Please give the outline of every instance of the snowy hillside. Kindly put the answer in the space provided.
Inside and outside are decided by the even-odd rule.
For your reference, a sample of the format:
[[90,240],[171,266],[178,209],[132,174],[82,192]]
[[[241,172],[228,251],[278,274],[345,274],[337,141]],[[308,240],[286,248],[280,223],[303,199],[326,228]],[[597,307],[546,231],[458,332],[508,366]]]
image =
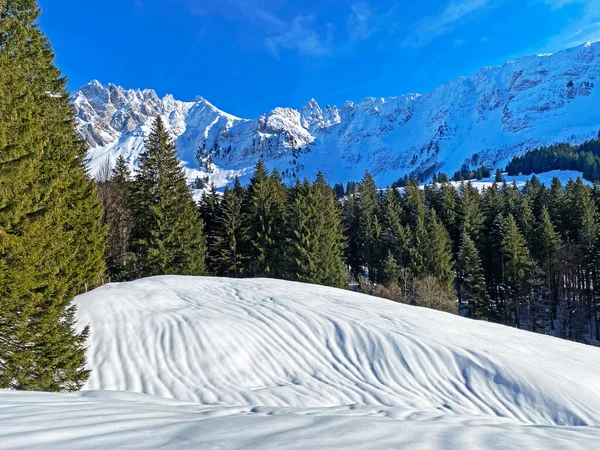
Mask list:
[[134,166],[153,116],[162,114],[176,138],[181,157],[187,164],[190,177],[209,175],[218,186],[223,186],[235,175],[246,176],[259,157],[265,159],[270,168],[278,168],[288,180],[296,176],[313,177],[318,169],[324,170],[331,183],[360,180],[365,169],[371,170],[380,186],[389,184],[405,175],[441,170],[451,174],[467,162],[474,166],[485,164],[494,167],[505,165],[512,156],[542,145],[564,141],[578,143],[596,136],[600,127],[600,111],[596,106],[600,99],[600,85],[596,85],[600,72],[600,43],[593,43],[551,54],[525,57],[498,67],[484,68],[469,77],[457,78],[424,95],[413,94],[389,98],[368,98],[359,103],[346,102],[340,108],[327,106],[323,110],[313,99],[300,109],[276,108],[254,120],[241,119],[221,111],[201,97],[191,102],[176,101],[169,95],[160,100],[153,90],[127,90],[113,85],[103,86],[95,80],[77,91],[74,99],[80,132],[92,146],[90,153],[92,171],[107,159],[122,154]]
[[264,279],[239,280],[166,276],[107,286],[78,297],[79,324],[91,324],[89,363],[92,374],[82,394],[41,394],[0,391],[0,402],[11,407],[0,408],[0,436],[3,448],[25,448],[36,442],[36,448],[114,448],[118,446],[180,448],[455,448],[594,448],[600,438],[600,349],[527,332],[331,288]]

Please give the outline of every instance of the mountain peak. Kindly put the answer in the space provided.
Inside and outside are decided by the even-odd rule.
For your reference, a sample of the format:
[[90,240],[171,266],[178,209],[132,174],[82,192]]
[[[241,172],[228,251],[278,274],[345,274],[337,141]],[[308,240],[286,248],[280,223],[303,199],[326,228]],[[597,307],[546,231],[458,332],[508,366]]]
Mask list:
[[181,102],[168,95],[161,99],[152,91],[127,91],[112,85],[104,86],[95,79],[82,88],[75,100],[79,131],[93,147],[91,154],[92,163],[122,154],[134,164],[149,129],[148,122],[153,116],[162,115],[173,131],[181,157],[186,163],[190,176],[209,176],[219,186],[225,185],[236,176],[247,177],[258,159],[262,158],[270,168],[277,168],[285,180],[301,177],[313,177],[319,169],[336,182],[357,181],[368,168],[380,185],[390,184],[406,175],[425,179],[438,170],[453,173],[464,165],[486,165],[492,168],[504,166],[511,157],[529,149],[562,141],[578,143],[596,136],[600,125],[600,111],[595,107],[600,99],[599,87],[595,86],[600,76],[600,43],[586,44],[549,55],[524,57],[500,66],[483,68],[469,77],[456,78],[423,95],[413,94],[387,98],[367,97],[359,103],[347,101],[339,109],[333,105],[322,110],[313,97],[298,110],[290,108],[276,108],[254,120],[243,120],[225,113],[200,96],[192,102]]

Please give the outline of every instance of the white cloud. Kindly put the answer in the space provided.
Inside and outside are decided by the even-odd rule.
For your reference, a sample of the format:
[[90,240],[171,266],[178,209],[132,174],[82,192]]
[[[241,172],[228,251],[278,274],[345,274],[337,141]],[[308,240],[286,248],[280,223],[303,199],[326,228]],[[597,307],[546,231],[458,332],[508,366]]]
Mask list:
[[332,46],[334,29],[333,25],[328,24],[325,32],[321,34],[316,31],[313,26],[314,20],[313,16],[296,16],[291,22],[287,24],[284,31],[270,36],[265,39],[266,45],[276,57],[279,57],[281,51],[288,49],[296,50],[300,54],[308,56],[324,56],[330,54]]
[[355,3],[350,6],[350,12],[346,18],[346,24],[349,37],[354,40],[361,39],[368,39],[376,30],[377,32],[376,18],[368,3],[360,2],[362,3]]
[[439,14],[427,16],[418,21],[413,27],[412,31],[400,44],[403,46],[409,46],[419,47],[425,45],[434,39],[452,31],[473,17],[477,12],[498,6],[504,0],[451,0]]

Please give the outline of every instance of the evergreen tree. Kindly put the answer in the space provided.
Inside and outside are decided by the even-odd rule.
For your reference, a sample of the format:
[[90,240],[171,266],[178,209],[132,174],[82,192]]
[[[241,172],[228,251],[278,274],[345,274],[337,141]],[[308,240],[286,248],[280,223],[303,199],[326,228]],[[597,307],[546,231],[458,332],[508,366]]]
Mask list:
[[467,232],[463,232],[457,259],[457,265],[459,293],[459,299],[461,303],[466,305],[469,317],[477,319],[490,319],[489,303],[486,292],[484,275],[478,251],[473,241]]
[[244,252],[247,247],[244,242],[248,239],[246,225],[243,220],[242,206],[243,200],[243,191],[237,186],[233,189],[225,188],[219,213],[215,220],[216,224],[215,261],[215,271],[219,276],[238,277],[246,273],[247,257]]
[[480,234],[483,227],[484,217],[481,208],[479,191],[469,182],[465,183],[463,182],[460,189],[461,193],[460,200],[458,207],[458,214],[461,233],[466,231],[474,242],[479,242]]
[[382,283],[389,286],[390,285],[397,284],[400,276],[400,266],[397,260],[394,256],[390,250],[388,250],[388,253],[383,265],[382,271],[382,275],[381,279]]
[[288,235],[286,247],[286,252],[288,259],[288,268],[291,278],[303,282],[326,285],[337,287],[346,287],[348,280],[348,273],[344,260],[344,238],[342,228],[342,219],[332,189],[326,182],[322,173],[318,173],[316,181],[311,186],[306,179],[303,184],[298,181],[290,196],[288,211]]
[[386,249],[393,254],[395,260],[408,264],[408,250],[409,242],[408,233],[403,224],[404,213],[401,203],[401,197],[399,191],[394,188],[389,188],[382,203],[382,222],[381,245],[382,249]]
[[361,258],[366,265],[369,273],[369,279],[375,283],[377,280],[377,274],[381,264],[381,260],[379,252],[379,241],[381,234],[381,226],[378,215],[377,189],[373,178],[367,170],[359,187],[359,200],[358,204],[359,228],[361,246],[360,248]]
[[448,233],[434,211],[430,209],[428,212],[427,235],[427,239],[424,246],[425,250],[424,255],[424,259],[428,272],[446,286],[451,292],[454,278],[452,270],[452,257],[451,242]]
[[350,268],[353,277],[356,279],[362,274],[362,268],[364,264],[361,253],[360,242],[359,214],[358,201],[355,194],[349,194],[347,199],[343,204],[343,223],[347,244],[345,251],[345,259]]
[[497,183],[501,183],[505,180],[504,179],[503,175],[500,169],[497,169],[495,175],[495,182]]
[[132,183],[131,174],[123,156],[119,156],[113,169],[105,180],[96,180],[99,184],[99,191],[104,207],[104,221],[108,227],[108,244],[106,258],[108,273],[112,281],[119,281],[130,279],[132,275],[131,268],[133,257],[131,251],[131,237],[133,225],[133,220],[131,202],[131,187]]
[[221,196],[218,192],[214,183],[211,183],[210,189],[202,193],[202,195],[199,206],[200,216],[204,224],[204,234],[206,238],[207,246],[207,252],[206,265],[209,273],[215,273],[217,270],[217,260],[219,259],[218,236],[220,231],[218,222],[217,221],[221,211]]
[[205,274],[206,240],[203,234],[203,223],[182,169],[176,156],[176,147],[159,115],[153,125],[151,133],[145,144],[145,151],[140,154],[138,171],[133,185],[134,247],[137,256],[136,269],[140,277],[164,274],[199,275]]
[[506,224],[502,241],[502,251],[504,258],[504,263],[506,278],[506,283],[512,294],[513,298],[514,318],[517,328],[520,328],[520,297],[527,292],[527,284],[531,263],[529,252],[527,248],[525,239],[520,232],[513,216],[509,214]]
[[534,254],[541,265],[545,275],[546,290],[543,294],[548,300],[550,312],[549,322],[553,330],[557,310],[556,305],[557,289],[555,281],[555,268],[556,254],[560,245],[560,237],[553,224],[548,210],[544,208],[536,228],[534,250]]
[[248,253],[249,259],[249,275],[255,277],[276,277],[283,264],[281,251],[283,242],[283,217],[285,209],[285,191],[277,177],[271,177],[261,159],[257,164],[249,185],[245,205],[245,222],[248,229],[249,245]]
[[87,176],[83,167],[85,148],[74,128],[74,117],[65,80],[53,63],[54,56],[50,44],[40,31],[37,22],[39,11],[35,0],[13,0],[0,3],[0,388],[54,391],[78,390],[85,382],[89,374],[85,367],[85,341],[89,330],[77,331],[75,323],[75,307],[70,304],[73,297],[99,281],[104,272],[105,228],[102,224],[102,209],[93,183]]

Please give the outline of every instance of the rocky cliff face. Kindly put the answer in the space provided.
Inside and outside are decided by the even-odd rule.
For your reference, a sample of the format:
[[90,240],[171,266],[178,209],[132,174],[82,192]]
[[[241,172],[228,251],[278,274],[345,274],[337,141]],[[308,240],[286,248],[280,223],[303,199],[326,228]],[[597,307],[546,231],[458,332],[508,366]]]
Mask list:
[[320,107],[313,98],[300,109],[277,108],[253,120],[241,119],[221,111],[200,96],[192,102],[179,101],[168,95],[161,99],[151,90],[126,90],[111,84],[104,86],[95,81],[77,90],[74,100],[80,134],[90,143],[90,166],[93,172],[107,159],[122,155],[134,166],[153,118],[160,114],[170,126],[191,178],[209,176],[219,187],[229,182],[236,176],[247,177],[258,158],[263,158],[270,168],[277,168],[288,181],[296,177],[312,177],[321,169],[332,183],[359,180],[365,170],[371,171],[382,186],[409,174],[427,177],[434,171],[441,170],[451,174],[464,164],[497,167],[504,165],[511,157],[528,149],[561,141],[576,143],[596,136],[600,127],[599,89],[600,63],[600,42],[581,46],[550,55],[528,56],[500,66],[483,68],[470,77],[457,78],[424,95],[413,94],[389,98],[368,98],[359,103],[346,102],[339,109],[335,106]]

